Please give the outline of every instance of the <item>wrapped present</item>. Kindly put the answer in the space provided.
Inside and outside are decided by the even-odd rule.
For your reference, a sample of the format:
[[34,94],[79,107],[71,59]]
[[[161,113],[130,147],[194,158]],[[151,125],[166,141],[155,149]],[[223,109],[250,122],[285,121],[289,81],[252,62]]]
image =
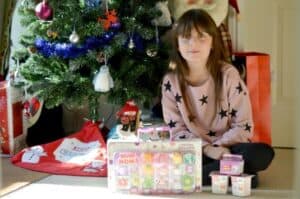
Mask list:
[[199,192],[202,191],[202,148],[200,139],[176,141],[169,141],[137,142],[126,140],[112,140],[114,139],[108,141],[108,187],[113,191],[143,194],[158,194],[181,193]]
[[244,161],[242,156],[241,155],[229,154],[225,154],[222,157],[221,161],[220,159],[220,172],[221,174],[234,175],[239,175],[243,173],[244,167]]
[[22,102],[23,96],[21,90],[10,85],[9,81],[2,81],[0,84],[0,128],[1,150],[1,154],[13,155],[17,152],[26,147],[25,141],[26,135],[26,129],[23,124],[24,119],[23,121]]

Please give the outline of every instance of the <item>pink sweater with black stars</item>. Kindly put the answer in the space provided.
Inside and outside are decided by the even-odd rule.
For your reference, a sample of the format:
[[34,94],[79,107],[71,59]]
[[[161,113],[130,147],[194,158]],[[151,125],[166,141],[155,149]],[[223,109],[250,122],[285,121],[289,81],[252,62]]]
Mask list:
[[163,80],[162,91],[162,102],[164,120],[170,127],[173,139],[188,139],[197,137],[202,138],[203,146],[209,144],[213,144],[226,146],[230,146],[238,143],[249,142],[249,141],[253,134],[253,121],[250,100],[248,90],[235,67],[228,64],[223,66],[223,85],[222,100],[217,110],[215,104],[214,82],[211,76],[205,82],[198,86],[187,85],[186,92],[189,97],[193,114],[196,118],[193,122],[189,121],[187,109],[183,101],[178,79],[175,73],[170,73],[166,74]]

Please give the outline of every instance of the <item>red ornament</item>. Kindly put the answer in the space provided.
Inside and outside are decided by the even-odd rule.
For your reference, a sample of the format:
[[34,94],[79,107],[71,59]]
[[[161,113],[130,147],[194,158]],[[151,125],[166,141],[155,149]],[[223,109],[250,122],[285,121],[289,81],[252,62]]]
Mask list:
[[47,1],[48,0],[44,0],[38,4],[35,9],[35,13],[38,18],[42,20],[48,20],[52,19],[53,12],[51,7],[49,5]]
[[34,97],[29,100],[28,100],[23,103],[23,107],[25,112],[25,116],[27,117],[31,117],[35,115],[39,109],[41,105],[39,99],[35,97]]
[[106,18],[103,18],[99,17],[98,20],[99,23],[102,23],[104,30],[108,31],[107,30],[114,24],[117,24],[119,20],[118,21],[117,12],[114,10],[110,10],[112,11],[106,11],[105,16],[106,14]]

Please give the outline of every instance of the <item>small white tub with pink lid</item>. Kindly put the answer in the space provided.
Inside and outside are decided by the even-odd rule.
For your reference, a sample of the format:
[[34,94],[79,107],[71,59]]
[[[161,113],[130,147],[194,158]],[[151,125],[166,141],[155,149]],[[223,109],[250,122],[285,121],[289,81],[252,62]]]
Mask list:
[[212,192],[218,194],[226,194],[228,189],[228,180],[229,176],[222,174],[221,173],[217,171],[214,171],[210,173],[210,176],[212,180]]
[[236,196],[250,196],[251,194],[251,179],[253,176],[254,175],[243,174],[239,176],[231,176],[232,194]]

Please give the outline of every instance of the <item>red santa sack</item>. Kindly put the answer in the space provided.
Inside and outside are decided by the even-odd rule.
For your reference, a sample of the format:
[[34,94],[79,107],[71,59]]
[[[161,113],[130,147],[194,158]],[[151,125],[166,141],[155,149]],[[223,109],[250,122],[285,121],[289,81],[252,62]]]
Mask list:
[[80,131],[69,136],[46,144],[38,145],[24,149],[11,158],[11,162],[17,166],[31,170],[55,174],[79,176],[107,176],[106,148],[106,144],[99,129],[98,123],[93,123],[89,121],[85,123]]

